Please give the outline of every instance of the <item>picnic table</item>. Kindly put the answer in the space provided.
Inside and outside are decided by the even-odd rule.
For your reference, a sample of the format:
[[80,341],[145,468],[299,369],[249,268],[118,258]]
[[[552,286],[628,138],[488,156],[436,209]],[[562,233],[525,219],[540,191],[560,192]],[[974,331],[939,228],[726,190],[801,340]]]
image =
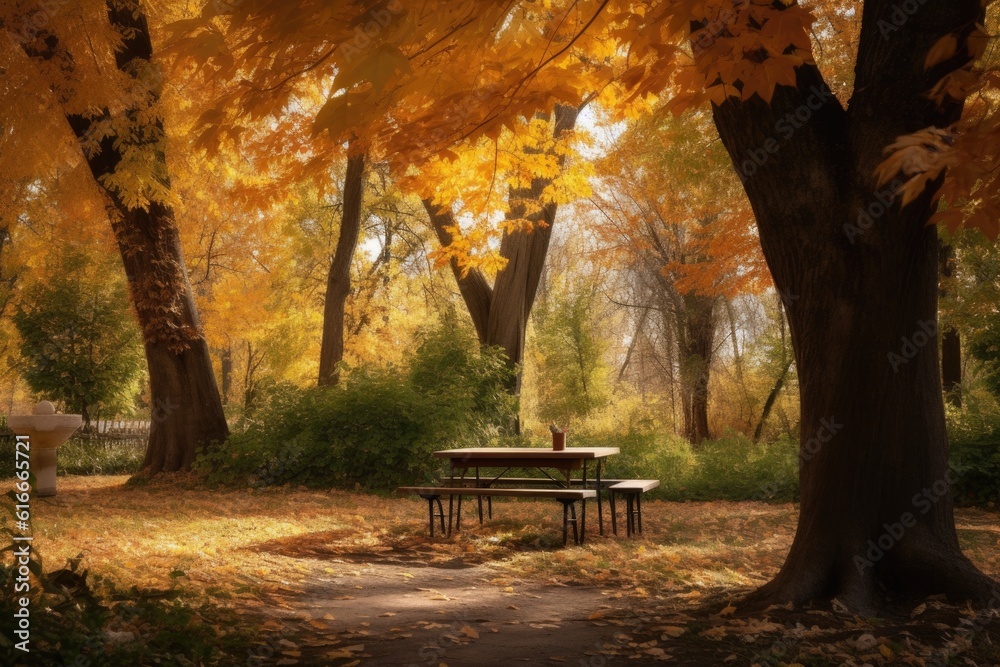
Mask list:
[[[503,481],[508,472],[514,469],[537,469],[550,479],[554,486],[568,487],[577,485],[573,477],[574,472],[580,471],[579,486],[588,490],[588,464],[593,460],[595,476],[593,481],[598,507],[599,533],[603,535],[603,515],[601,499],[601,477],[604,458],[620,453],[617,447],[568,447],[559,451],[547,448],[483,447],[472,447],[435,451],[433,455],[439,458],[447,458],[450,462],[450,485],[468,480],[466,476],[470,470],[474,471],[476,487],[488,488]],[[499,473],[485,477],[480,474],[483,468],[494,470],[500,469]],[[585,530],[586,504],[582,507],[581,530]],[[552,476],[548,470],[557,470],[564,475],[562,479]],[[449,496],[449,518],[453,509],[453,496]]]

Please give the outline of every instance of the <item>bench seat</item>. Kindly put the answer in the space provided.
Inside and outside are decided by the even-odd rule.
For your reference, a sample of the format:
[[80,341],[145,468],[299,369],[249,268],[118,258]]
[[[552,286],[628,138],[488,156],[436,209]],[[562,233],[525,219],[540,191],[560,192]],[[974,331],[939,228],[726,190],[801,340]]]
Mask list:
[[[458,497],[458,518],[455,529],[460,529],[461,513],[461,496],[470,496],[544,498],[555,499],[563,505],[563,544],[566,544],[568,537],[568,526],[572,523],[575,542],[579,544],[583,542],[585,528],[586,500],[596,498],[598,492],[594,489],[559,489],[475,487],[458,486],[454,487],[415,486],[397,488],[396,492],[400,495],[416,495],[428,500],[430,519],[430,531],[433,538],[434,518],[441,518],[442,531],[444,513],[440,501],[441,496]],[[578,501],[582,503],[582,516],[578,521],[575,505]],[[451,525],[451,504],[449,504],[449,533]],[[434,503],[437,503],[438,513],[434,513]]]
[[637,532],[641,535],[642,529],[641,504],[641,494],[656,488],[660,485],[660,480],[649,480],[635,479],[633,480],[623,480],[608,487],[609,498],[612,516],[612,525],[613,533],[617,536],[617,518],[615,498],[618,493],[626,496],[627,537]]
[[612,484],[609,488],[617,492],[633,492],[644,493],[656,488],[661,484],[659,480],[637,480],[619,480]]
[[[487,477],[482,477],[478,480],[469,477],[452,479],[448,477],[441,477],[439,482],[443,485],[474,485],[478,483],[491,483],[497,485],[508,485],[512,484],[524,486],[531,486],[535,485],[544,486],[566,482],[562,479],[538,478],[516,477],[503,477],[499,478]],[[629,480],[615,479],[601,479],[601,489],[606,489],[611,485]],[[570,487],[578,487],[582,485],[582,480],[578,478],[570,479]],[[595,479],[587,479],[588,486],[597,484]],[[499,488],[495,486],[489,488]]]

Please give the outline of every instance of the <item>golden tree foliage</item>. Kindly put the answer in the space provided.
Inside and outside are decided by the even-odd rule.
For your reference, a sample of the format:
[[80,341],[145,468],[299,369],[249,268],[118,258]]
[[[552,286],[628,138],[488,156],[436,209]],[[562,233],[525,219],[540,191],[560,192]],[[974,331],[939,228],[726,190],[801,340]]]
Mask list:
[[[993,240],[1000,236],[1000,113],[996,91],[1000,86],[1000,59],[995,42],[985,26],[977,26],[967,41],[976,61],[946,74],[927,95],[939,104],[965,102],[965,112],[962,119],[949,128],[928,128],[899,139],[885,149],[886,157],[878,172],[880,182],[884,183],[901,173],[908,179],[902,187],[904,205],[916,199],[928,185],[947,174],[935,196],[944,202],[931,222],[944,223],[953,232],[963,224],[980,230]],[[929,70],[955,57],[958,49],[958,37],[952,34],[942,37],[927,54],[924,65]],[[997,12],[995,4],[989,14],[991,27],[997,26]]]
[[629,127],[597,166],[602,185],[590,200],[599,212],[597,232],[607,253],[625,265],[652,260],[679,293],[730,298],[741,294],[758,293],[771,284],[754,229],[752,211],[739,193],[739,179],[726,165],[726,158],[717,142],[713,142],[708,118],[701,114],[683,120],[655,117]]

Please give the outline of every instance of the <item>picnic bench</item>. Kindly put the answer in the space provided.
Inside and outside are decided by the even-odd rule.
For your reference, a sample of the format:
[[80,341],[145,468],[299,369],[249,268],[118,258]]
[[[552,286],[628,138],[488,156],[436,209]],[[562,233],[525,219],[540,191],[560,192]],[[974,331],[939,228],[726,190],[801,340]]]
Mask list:
[[[560,450],[528,447],[472,447],[437,451],[433,455],[440,458],[448,458],[450,464],[449,485],[454,486],[455,480],[465,480],[470,471],[474,471],[476,486],[494,487],[513,469],[536,469],[549,478],[550,483],[567,489],[574,486],[573,472],[580,471],[579,484],[580,489],[594,488],[600,491],[603,487],[601,476],[604,458],[620,453],[616,447],[577,447]],[[580,534],[582,543],[586,530],[586,503],[581,505]],[[599,532],[604,535],[603,510],[599,492],[597,497]],[[483,497],[489,502],[490,494],[476,494],[478,498],[478,505],[480,522],[483,516]],[[480,474],[482,469],[499,469],[499,473],[484,477]],[[592,462],[596,479],[588,481],[588,466]],[[452,515],[454,496],[449,501],[449,516]],[[548,469],[562,473],[561,477],[550,475]],[[461,508],[459,495],[459,513]]]
[[660,486],[659,480],[637,480],[623,480],[609,486],[609,502],[612,515],[612,525],[613,533],[617,536],[617,524],[615,494],[625,495],[626,499],[626,523],[627,537],[635,533],[642,534],[641,498],[644,493]]
[[[441,496],[447,495],[450,499],[455,496],[485,496],[539,498],[549,498],[557,500],[563,507],[563,546],[568,542],[568,527],[572,525],[575,544],[581,544],[584,537],[585,506],[587,499],[596,498],[597,491],[592,489],[560,489],[471,487],[467,486],[441,487],[398,487],[397,494],[415,494],[428,500],[429,510],[430,533],[433,538],[435,518],[440,518],[442,530],[444,530],[444,512],[440,500]],[[583,508],[579,520],[576,510],[576,502],[581,502]],[[455,524],[456,530],[460,529],[461,516],[459,502],[459,513]],[[448,529],[449,534],[452,522],[449,516]],[[435,502],[439,512],[433,511]]]
[[[563,504],[563,544],[567,544],[569,527],[573,526],[574,540],[578,545],[585,541],[587,499],[597,500],[599,529],[603,535],[603,516],[601,493],[607,493],[612,503],[615,493],[626,496],[629,535],[635,530],[641,533],[641,501],[634,498],[659,484],[658,480],[603,479],[601,472],[604,458],[619,453],[618,447],[584,447],[555,450],[544,448],[476,447],[436,451],[433,456],[450,459],[450,474],[439,478],[439,486],[398,487],[399,494],[415,494],[427,500],[431,536],[433,537],[436,519],[444,533],[451,534],[453,525],[457,531],[461,528],[462,498],[468,496],[477,497],[480,525],[484,520],[483,501],[485,497],[489,518],[492,518],[492,497],[552,498]],[[510,471],[520,469],[538,470],[540,477],[508,477]],[[445,528],[445,514],[441,499],[448,496],[447,528]],[[612,529],[617,536],[617,518],[612,504]],[[594,463],[594,478],[588,478],[588,463]],[[578,501],[581,509],[579,517],[575,509]],[[552,475],[548,470],[554,470],[562,474]]]

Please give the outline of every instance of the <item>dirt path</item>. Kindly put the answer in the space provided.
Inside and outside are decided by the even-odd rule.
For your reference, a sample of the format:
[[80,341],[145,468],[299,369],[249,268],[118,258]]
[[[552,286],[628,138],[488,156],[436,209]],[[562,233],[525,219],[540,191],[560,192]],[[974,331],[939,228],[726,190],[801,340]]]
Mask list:
[[483,565],[454,568],[404,566],[381,563],[361,566],[353,576],[331,576],[324,565],[317,564],[314,582],[301,596],[276,599],[281,615],[316,620],[327,619],[329,631],[316,635],[339,640],[335,646],[301,647],[304,664],[346,664],[354,657],[362,665],[440,665],[547,664],[602,665],[617,664],[617,653],[628,650],[627,641],[620,633],[621,619],[630,616],[628,601],[608,599],[608,591],[586,586],[543,585],[513,581],[502,587],[490,582],[497,576],[493,568]]

